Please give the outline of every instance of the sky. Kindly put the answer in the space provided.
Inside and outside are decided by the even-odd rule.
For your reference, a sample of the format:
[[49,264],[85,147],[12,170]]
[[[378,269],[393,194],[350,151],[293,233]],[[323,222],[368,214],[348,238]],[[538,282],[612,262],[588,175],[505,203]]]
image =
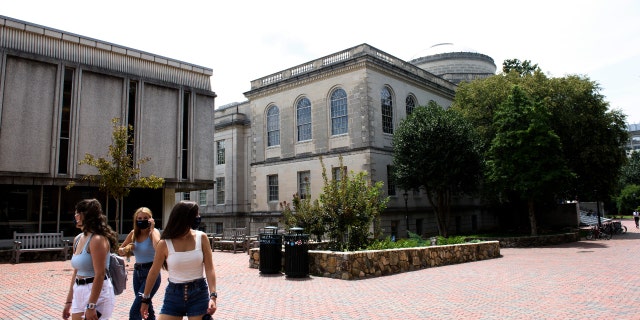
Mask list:
[[626,114],[628,123],[640,123],[640,0],[542,0],[536,1],[492,0],[458,0],[454,1],[400,0],[390,1],[362,0],[198,0],[165,1],[131,0],[92,1],[88,0],[0,0],[0,14],[13,18],[179,60],[212,69],[212,90],[217,93],[216,107],[246,100],[243,93],[249,91],[251,81],[336,52],[365,43],[405,61],[420,57],[432,46],[443,42],[470,48],[492,57],[499,72],[505,59],[531,60],[550,76],[582,75],[598,83],[611,109],[617,109]]

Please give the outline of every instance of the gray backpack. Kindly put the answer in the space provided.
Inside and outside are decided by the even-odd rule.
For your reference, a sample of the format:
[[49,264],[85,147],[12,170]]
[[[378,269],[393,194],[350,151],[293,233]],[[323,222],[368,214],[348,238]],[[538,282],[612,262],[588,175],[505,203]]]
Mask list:
[[[110,253],[109,259],[109,267],[106,271],[108,276],[111,280],[115,295],[121,294],[126,288],[127,278],[127,274],[125,262],[123,258],[114,253]],[[74,253],[80,238],[79,234],[74,241]]]
[[109,267],[107,271],[108,275],[112,282],[115,295],[119,295],[126,289],[127,279],[127,273],[124,259],[116,254],[111,252]]

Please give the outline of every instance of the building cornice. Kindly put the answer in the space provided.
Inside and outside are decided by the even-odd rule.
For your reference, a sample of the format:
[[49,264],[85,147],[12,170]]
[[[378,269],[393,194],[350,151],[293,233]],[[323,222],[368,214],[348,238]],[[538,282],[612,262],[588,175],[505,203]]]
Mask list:
[[455,84],[434,75],[414,65],[397,58],[366,44],[358,46],[335,53],[261,78],[251,81],[251,90],[243,94],[250,99],[271,94],[320,79],[330,77],[338,73],[348,72],[358,68],[373,66],[399,76],[410,78],[418,84],[429,88],[445,96],[453,97],[456,89]]
[[201,90],[211,91],[211,83],[210,78],[213,73],[211,69],[142,51],[79,35],[7,17],[0,15],[0,47],[8,51],[25,52],[69,62],[75,64],[85,65],[128,74],[133,74],[147,78],[165,82],[174,83]]

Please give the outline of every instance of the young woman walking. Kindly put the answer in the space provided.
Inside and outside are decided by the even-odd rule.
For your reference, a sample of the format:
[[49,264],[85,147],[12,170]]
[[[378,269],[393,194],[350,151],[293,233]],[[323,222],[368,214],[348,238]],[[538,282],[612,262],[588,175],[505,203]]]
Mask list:
[[175,205],[171,212],[165,228],[158,243],[154,260],[148,275],[141,301],[140,313],[145,320],[149,315],[150,294],[154,285],[154,280],[162,268],[167,269],[169,283],[166,288],[164,299],[159,318],[161,320],[181,320],[185,315],[190,320],[202,319],[206,315],[211,315],[217,310],[216,301],[217,297],[216,288],[216,280],[211,247],[206,234],[196,230],[201,220],[198,205],[193,202],[181,201]]
[[[133,217],[134,223],[133,229],[120,246],[118,254],[122,256],[127,255],[125,248],[129,248],[135,257],[135,261],[133,275],[133,286],[135,297],[129,313],[129,320],[138,320],[142,319],[140,314],[141,296],[137,293],[144,289],[149,271],[151,268],[156,250],[156,246],[160,239],[160,234],[159,230],[155,228],[155,223],[150,208],[142,207],[136,210]],[[159,288],[161,281],[161,277],[159,273],[156,278],[150,294],[151,299]],[[148,309],[149,314],[148,319],[155,320],[155,311],[151,302],[149,302]]]

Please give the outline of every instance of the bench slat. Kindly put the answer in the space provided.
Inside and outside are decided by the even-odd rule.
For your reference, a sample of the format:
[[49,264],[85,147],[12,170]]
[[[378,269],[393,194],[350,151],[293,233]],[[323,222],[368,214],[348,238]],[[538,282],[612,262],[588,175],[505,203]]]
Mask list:
[[14,263],[19,263],[19,258],[22,252],[49,251],[63,251],[65,260],[68,258],[70,245],[69,246],[69,241],[64,239],[63,232],[55,233],[19,233],[14,231],[14,246],[13,259]]
[[213,239],[212,244],[212,250],[218,249],[223,250],[230,248],[229,250],[233,250],[235,254],[239,248],[241,252],[247,250],[247,243],[246,228],[224,228],[222,236],[220,239]]

